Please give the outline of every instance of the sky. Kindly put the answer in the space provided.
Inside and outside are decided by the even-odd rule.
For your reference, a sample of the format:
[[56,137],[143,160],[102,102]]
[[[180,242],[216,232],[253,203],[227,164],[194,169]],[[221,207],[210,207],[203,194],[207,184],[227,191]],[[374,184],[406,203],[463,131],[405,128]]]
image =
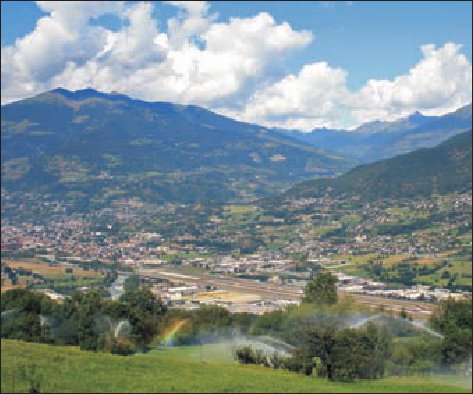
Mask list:
[[468,1],[423,2],[313,1],[130,2],[110,1],[83,2],[79,1],[33,2],[2,1],[1,6],[2,104],[29,97],[60,86],[72,90],[90,87],[106,92],[115,91],[147,101],[167,101],[184,104],[195,104],[237,119],[272,127],[282,127],[308,131],[314,128],[352,128],[372,120],[394,120],[418,111],[427,115],[440,115],[454,110],[472,101],[472,68],[471,63],[472,3]]

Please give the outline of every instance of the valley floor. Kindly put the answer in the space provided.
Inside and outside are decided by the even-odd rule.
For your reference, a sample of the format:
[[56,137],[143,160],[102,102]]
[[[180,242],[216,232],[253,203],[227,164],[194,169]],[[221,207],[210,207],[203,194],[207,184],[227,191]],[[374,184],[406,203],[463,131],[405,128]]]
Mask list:
[[359,381],[351,383],[332,383],[320,378],[308,377],[285,371],[267,369],[261,366],[241,365],[232,360],[230,346],[224,344],[157,349],[146,354],[138,354],[128,357],[82,351],[75,347],[61,347],[3,339],[1,343],[1,392],[27,392],[30,386],[29,380],[40,381],[40,392],[326,392],[401,392],[405,393],[436,392],[472,392],[467,389],[440,381],[438,377],[395,377],[372,381]]

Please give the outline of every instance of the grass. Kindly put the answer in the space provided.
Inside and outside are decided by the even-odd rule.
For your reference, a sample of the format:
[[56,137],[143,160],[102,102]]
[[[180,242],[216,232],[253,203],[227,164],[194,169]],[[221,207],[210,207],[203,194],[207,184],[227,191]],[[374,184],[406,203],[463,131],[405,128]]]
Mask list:
[[[56,279],[67,279],[72,275],[76,277],[89,278],[97,278],[103,276],[100,272],[96,272],[92,270],[87,271],[81,268],[77,267],[72,267],[61,265],[57,265],[38,262],[6,260],[1,264],[13,268],[23,268],[39,274],[47,278]],[[72,269],[72,273],[66,273],[65,271],[67,268]]]
[[267,369],[261,366],[241,365],[232,360],[229,352],[221,345],[214,345],[168,348],[127,357],[81,351],[76,347],[61,347],[10,340],[1,340],[1,392],[13,392],[13,378],[16,392],[27,392],[32,378],[40,381],[41,392],[291,392],[401,392],[405,393],[436,392],[471,392],[464,388],[423,377],[406,377],[348,383],[329,382],[323,379],[304,376],[285,371]]
[[[397,254],[386,257],[373,253],[358,255],[333,255],[332,260],[345,260],[347,264],[335,264],[325,265],[325,267],[333,270],[342,272],[349,275],[355,275],[366,278],[374,276],[368,271],[368,260],[382,260],[384,269],[389,269],[401,263],[407,263],[421,267],[425,267],[434,268],[442,263],[442,261],[447,260],[449,264],[442,268],[438,268],[435,272],[423,275],[419,273],[414,280],[417,283],[432,286],[446,286],[450,280],[442,278],[442,273],[447,270],[451,275],[456,274],[457,276],[455,283],[457,285],[467,286],[471,287],[472,283],[471,277],[472,273],[471,254],[466,254],[459,250],[451,250],[435,254],[435,256],[428,254],[420,255],[416,257],[406,254]],[[399,276],[392,276],[391,277],[396,278]]]
[[228,206],[224,206],[224,210],[234,214],[243,213],[250,213],[254,211],[255,211],[256,207],[252,206],[244,205],[226,205]]

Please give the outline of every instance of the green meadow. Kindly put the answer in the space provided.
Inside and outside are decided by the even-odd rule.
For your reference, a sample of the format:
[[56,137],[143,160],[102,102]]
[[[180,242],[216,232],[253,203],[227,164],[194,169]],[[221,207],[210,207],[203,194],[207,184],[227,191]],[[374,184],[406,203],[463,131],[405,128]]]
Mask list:
[[359,381],[347,383],[329,382],[321,378],[309,377],[290,372],[270,369],[253,365],[240,365],[232,359],[232,346],[223,344],[169,348],[154,350],[146,354],[138,354],[127,357],[102,353],[82,351],[75,347],[62,347],[11,340],[1,340],[1,392],[27,392],[31,386],[31,381],[39,381],[41,392],[251,392],[397,392],[410,393],[433,392],[472,392],[457,385],[459,383],[452,379],[448,384],[432,377],[395,377],[371,381]]

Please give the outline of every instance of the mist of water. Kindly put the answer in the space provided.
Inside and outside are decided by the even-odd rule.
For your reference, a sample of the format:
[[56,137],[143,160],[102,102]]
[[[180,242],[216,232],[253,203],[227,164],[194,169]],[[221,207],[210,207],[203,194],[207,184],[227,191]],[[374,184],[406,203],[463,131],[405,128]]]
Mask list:
[[270,336],[257,336],[258,340],[263,341],[261,342],[272,344],[276,347],[282,348],[283,350],[287,350],[289,351],[294,349],[295,347],[292,345],[277,338]]
[[233,344],[235,347],[248,345],[257,350],[259,350],[268,355],[272,354],[276,352],[284,356],[288,356],[290,352],[294,347],[291,345],[276,338],[268,336],[240,336],[232,338],[229,342]]
[[443,335],[433,330],[426,326],[424,322],[414,321],[409,321],[412,325],[425,331],[432,335],[441,339],[445,338],[444,337]]
[[[410,324],[415,327],[428,333],[431,335],[441,339],[445,338],[443,335],[430,328],[426,326],[424,322],[399,318],[389,317],[392,318],[397,319]],[[384,314],[380,313],[378,314],[361,318],[356,318],[355,322],[352,323],[348,326],[351,328],[359,328],[371,321],[387,317]]]
[[350,324],[349,327],[350,328],[359,328],[361,327],[370,321],[376,320],[377,319],[383,317],[383,314],[376,314],[378,315],[369,316],[364,318],[358,319],[356,319],[355,323]]
[[5,311],[1,312],[1,317],[2,319],[7,318],[14,317],[18,311],[18,309],[14,308],[16,309],[12,309]]
[[131,326],[128,320],[121,320],[116,326],[114,332],[114,336],[115,338],[128,336],[131,332]]
[[100,332],[103,333],[111,332],[112,330],[112,322],[109,316],[103,315],[101,315],[95,318],[96,329]]

